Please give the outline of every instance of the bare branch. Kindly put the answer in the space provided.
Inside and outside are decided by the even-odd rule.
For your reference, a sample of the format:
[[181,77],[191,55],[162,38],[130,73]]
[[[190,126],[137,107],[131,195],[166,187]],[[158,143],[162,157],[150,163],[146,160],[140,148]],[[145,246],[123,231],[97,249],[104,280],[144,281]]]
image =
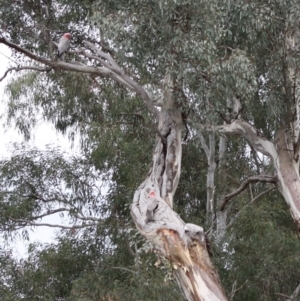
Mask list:
[[1,52],[0,53],[2,55],[7,59],[11,61],[17,65],[18,63],[10,57]]
[[93,74],[100,76],[108,77],[112,79],[121,84],[127,88],[139,94],[142,98],[149,111],[155,114],[156,117],[158,117],[159,113],[149,96],[142,86],[135,81],[127,75],[125,73],[117,64],[112,57],[98,49],[93,45],[89,41],[87,45],[92,45],[96,49],[98,54],[108,60],[111,65],[107,64],[103,67],[97,67],[89,66],[82,64],[78,62],[68,63],[61,61],[57,61],[49,60],[45,58],[39,56],[16,44],[9,41],[3,37],[0,37],[0,43],[4,44],[12,48],[30,58],[34,60],[50,67],[57,68],[70,71]]
[[72,230],[76,229],[80,229],[88,227],[93,227],[98,225],[98,223],[90,223],[86,224],[82,223],[81,225],[68,226],[56,224],[42,223],[36,223],[28,221],[25,221],[23,222],[27,224],[23,226],[44,226],[56,228],[68,229]]
[[279,293],[275,293],[275,295],[280,296],[288,299],[285,300],[287,301],[291,301],[291,300],[290,296],[289,296],[285,294]]
[[81,215],[73,213],[70,213],[70,215],[72,215],[76,218],[80,220],[86,221],[90,221],[101,222],[103,221],[103,218],[89,217],[84,216],[81,212]]
[[[53,49],[52,45],[53,46],[51,39],[50,31],[48,27],[46,26],[44,26],[43,30],[44,34],[48,47],[48,52],[50,57],[53,62],[54,60]],[[49,13],[49,9],[47,5],[45,3],[44,8],[47,21],[46,24],[48,25],[51,21],[50,15]]]
[[299,294],[300,290],[300,284],[299,284],[294,291],[291,296],[289,296],[285,294],[280,293],[276,293],[276,295],[281,296],[287,299],[285,300],[287,301],[294,301],[298,300],[296,299]]
[[110,55],[104,52],[97,47],[93,44],[87,41],[84,41],[82,42],[93,50],[101,57],[108,61],[111,65],[110,69],[118,74],[123,73],[124,73],[122,70],[115,61]]
[[230,200],[237,195],[238,195],[247,188],[250,183],[257,182],[264,182],[276,184],[277,179],[274,175],[274,177],[270,176],[252,176],[254,177],[250,177],[245,181],[241,184],[241,186],[229,194],[227,195],[220,201],[221,205],[220,207],[220,211],[223,211]]
[[126,271],[134,274],[138,274],[138,272],[136,271],[134,271],[128,268],[124,267],[118,267],[106,265],[94,265],[97,267],[102,267],[114,269]]
[[48,72],[53,69],[51,67],[41,68],[43,67],[27,66],[23,66],[21,67],[12,67],[6,70],[6,71],[2,77],[0,78],[0,82],[5,79],[8,74],[12,71],[30,70],[33,70],[41,72]]
[[238,212],[230,222],[227,227],[228,228],[230,228],[236,221],[236,220],[240,215],[243,210],[244,212],[244,209],[254,202],[262,196],[268,193],[276,188],[277,187],[271,187],[266,190],[262,192],[254,198]]
[[47,216],[57,213],[66,211],[70,211],[69,209],[65,208],[58,208],[60,209],[52,210],[50,212],[50,210],[43,214],[36,216],[31,217],[32,220],[36,220],[44,217]]
[[134,88],[135,92],[137,92],[141,96],[149,110],[153,113],[158,117],[158,112],[156,108],[154,107],[153,102],[150,98],[148,94],[143,87],[127,75],[125,73],[116,62],[110,55],[104,52],[97,47],[91,43],[87,41],[84,41],[84,44],[91,48],[93,50],[101,57],[105,59],[109,62],[111,66],[107,64],[105,64],[106,67],[126,81],[126,83]]
[[13,49],[14,49],[30,58],[36,61],[49,66],[54,66],[54,63],[44,58],[38,56],[24,48],[16,44],[9,41],[3,37],[0,37],[0,43],[4,44]]

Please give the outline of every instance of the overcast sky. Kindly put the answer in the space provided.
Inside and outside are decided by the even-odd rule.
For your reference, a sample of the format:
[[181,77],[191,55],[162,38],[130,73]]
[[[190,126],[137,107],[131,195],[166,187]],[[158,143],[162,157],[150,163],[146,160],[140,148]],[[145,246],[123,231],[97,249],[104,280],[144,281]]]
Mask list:
[[[66,152],[74,153],[79,149],[75,146],[72,150],[70,147],[71,143],[68,139],[55,131],[53,127],[49,124],[41,122],[35,129],[33,133],[33,139],[27,143],[32,146],[35,146],[42,150],[46,149],[46,145],[59,146]],[[0,158],[9,157],[8,146],[12,143],[19,143],[23,142],[23,138],[14,127],[4,130],[2,125],[6,122],[3,117],[0,121]],[[30,237],[31,242],[38,240],[42,242],[51,242],[53,239],[55,229],[47,227],[38,227],[31,232]],[[10,52],[9,48],[2,44],[0,44],[0,77],[2,77],[8,67],[9,63]],[[26,252],[28,243],[18,239],[10,248],[13,255],[19,258],[27,255]],[[5,113],[5,109],[3,100],[5,99],[4,89],[9,75],[4,81],[0,82],[0,93],[1,97],[0,108],[0,116]],[[57,223],[61,222],[59,216],[51,215],[53,216],[43,219],[43,222],[48,223]]]

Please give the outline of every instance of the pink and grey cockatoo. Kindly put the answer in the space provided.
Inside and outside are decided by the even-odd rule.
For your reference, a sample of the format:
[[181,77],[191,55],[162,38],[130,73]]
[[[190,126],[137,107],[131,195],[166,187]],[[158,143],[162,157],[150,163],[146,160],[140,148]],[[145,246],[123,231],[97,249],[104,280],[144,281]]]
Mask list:
[[72,37],[70,33],[65,33],[60,39],[58,45],[58,51],[57,56],[59,59],[63,59],[63,56],[65,52],[66,52],[70,45],[70,41]]

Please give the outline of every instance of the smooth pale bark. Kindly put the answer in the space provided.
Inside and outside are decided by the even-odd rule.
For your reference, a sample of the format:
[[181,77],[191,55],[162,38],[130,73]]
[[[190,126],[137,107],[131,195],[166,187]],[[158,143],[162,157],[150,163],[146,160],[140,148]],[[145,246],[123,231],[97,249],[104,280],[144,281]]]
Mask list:
[[112,57],[91,43],[85,41],[83,42],[93,50],[92,54],[78,49],[77,53],[96,60],[100,63],[102,67],[87,66],[78,62],[69,63],[45,59],[0,36],[0,42],[8,46],[27,57],[47,67],[43,68],[33,66],[21,66],[17,69],[13,68],[8,69],[3,78],[10,72],[27,69],[38,71],[49,71],[53,69],[59,69],[105,77],[109,77],[130,90],[140,95],[149,111],[159,120],[156,140],[153,157],[153,164],[146,179],[136,191],[131,209],[131,214],[138,229],[145,238],[151,242],[157,255],[166,258],[173,269],[175,277],[188,301],[227,301],[219,280],[218,275],[211,263],[206,247],[203,228],[193,224],[185,223],[172,209],[174,195],[180,179],[182,150],[181,146],[182,116],[180,108],[173,98],[172,82],[167,75],[165,85],[164,103],[160,112],[154,105],[154,101],[149,96],[146,90],[121,69]]
[[[227,150],[228,138],[225,134],[220,137],[219,144],[219,178],[222,179],[222,185],[226,184],[226,179],[227,175],[225,163],[225,154]],[[216,215],[216,223],[215,240],[218,244],[222,240],[226,233],[227,226],[226,222],[227,218],[227,210],[222,210],[224,211],[217,210]],[[219,208],[220,202],[218,199],[217,206],[215,207]]]
[[160,114],[159,130],[162,136],[157,135],[156,143],[153,158],[153,165],[146,180],[140,185],[135,194],[131,210],[132,216],[140,233],[151,242],[157,255],[162,257],[168,260],[173,270],[174,275],[187,300],[192,301],[222,301],[227,299],[220,284],[219,277],[210,260],[206,247],[203,228],[192,224],[187,224],[172,210],[173,196],[175,192],[180,174],[181,150],[181,136],[182,120],[180,110],[174,105],[173,109],[169,104],[168,108],[162,110]]
[[277,151],[277,155],[274,159],[274,165],[276,169],[277,173],[278,181],[278,186],[281,193],[284,197],[288,205],[289,205],[291,214],[298,226],[298,229],[300,229],[300,188],[299,165],[299,161],[295,159],[293,148],[290,137],[289,138],[289,133],[283,130],[279,130],[277,137],[277,141],[275,146]]
[[215,179],[215,172],[216,168],[215,155],[215,138],[213,133],[209,133],[209,142],[208,146],[201,132],[198,132],[197,135],[200,140],[201,144],[202,147],[205,152],[207,159],[208,168],[207,173],[206,187],[207,191],[206,209],[207,223],[208,225],[212,226],[213,222],[214,205],[214,201]]
[[239,135],[244,137],[254,149],[262,153],[271,158],[276,171],[277,181],[277,186],[279,189],[290,209],[291,214],[294,220],[300,229],[300,188],[299,165],[299,151],[289,132],[285,128],[278,131],[277,136],[274,142],[272,142],[267,139],[260,133],[253,126],[241,119],[237,119],[228,124],[220,126],[209,126],[204,128],[209,131],[211,130],[223,133]]

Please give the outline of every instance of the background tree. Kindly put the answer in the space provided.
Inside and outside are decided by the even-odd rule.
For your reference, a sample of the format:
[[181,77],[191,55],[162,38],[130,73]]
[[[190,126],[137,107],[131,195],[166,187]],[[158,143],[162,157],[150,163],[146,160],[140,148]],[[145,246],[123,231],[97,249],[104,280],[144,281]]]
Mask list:
[[[142,245],[128,230],[131,226],[129,210],[139,231],[152,245],[157,256],[173,274],[188,300],[227,300],[209,258],[202,228],[190,223],[204,225],[211,239],[215,262],[229,299],[252,300],[295,299],[299,289],[299,281],[296,230],[286,212],[290,212],[298,228],[299,222],[299,165],[298,34],[299,4],[295,1],[277,1],[270,3],[239,1],[234,3],[219,1],[184,1],[146,2],[130,1],[15,1],[12,7],[3,1],[1,12],[1,43],[13,48],[15,65],[6,72],[19,71],[8,86],[8,121],[18,127],[28,140],[38,117],[42,116],[72,138],[76,132],[81,133],[83,157],[65,161],[52,151],[45,155],[23,150],[1,164],[3,233],[7,235],[17,229],[35,225],[40,217],[56,212],[67,212],[74,224],[68,231],[78,231],[78,242],[87,236],[93,242],[93,232],[100,227],[99,236],[104,249],[111,248],[109,259],[119,259],[118,247],[128,241],[129,248],[120,268],[137,261]],[[118,298],[124,294],[123,286],[110,287],[107,295],[90,295],[84,284],[95,283],[93,291],[97,291],[97,276],[84,272],[84,279],[79,278],[86,269],[85,258],[78,272],[73,270],[63,280],[75,279],[64,292],[49,298]],[[64,62],[55,60],[55,42],[66,31],[72,32],[74,46]],[[46,264],[55,257],[48,248]],[[33,250],[40,263],[44,263],[42,254]],[[152,291],[154,299],[161,290],[161,285]],[[61,233],[62,245],[68,243],[68,237]],[[170,297],[174,287],[168,286],[165,290]],[[111,283],[116,284],[122,277],[121,273]],[[98,187],[103,184],[107,188],[104,194]],[[5,289],[13,287],[4,279]],[[101,276],[106,275],[102,268],[97,268]],[[140,276],[135,284],[139,293],[138,280],[145,279]],[[148,171],[153,149],[152,166]],[[171,208],[180,213],[181,219]],[[99,202],[100,192],[104,199]],[[132,251],[132,260],[127,258]],[[206,181],[206,188],[200,185]]]

